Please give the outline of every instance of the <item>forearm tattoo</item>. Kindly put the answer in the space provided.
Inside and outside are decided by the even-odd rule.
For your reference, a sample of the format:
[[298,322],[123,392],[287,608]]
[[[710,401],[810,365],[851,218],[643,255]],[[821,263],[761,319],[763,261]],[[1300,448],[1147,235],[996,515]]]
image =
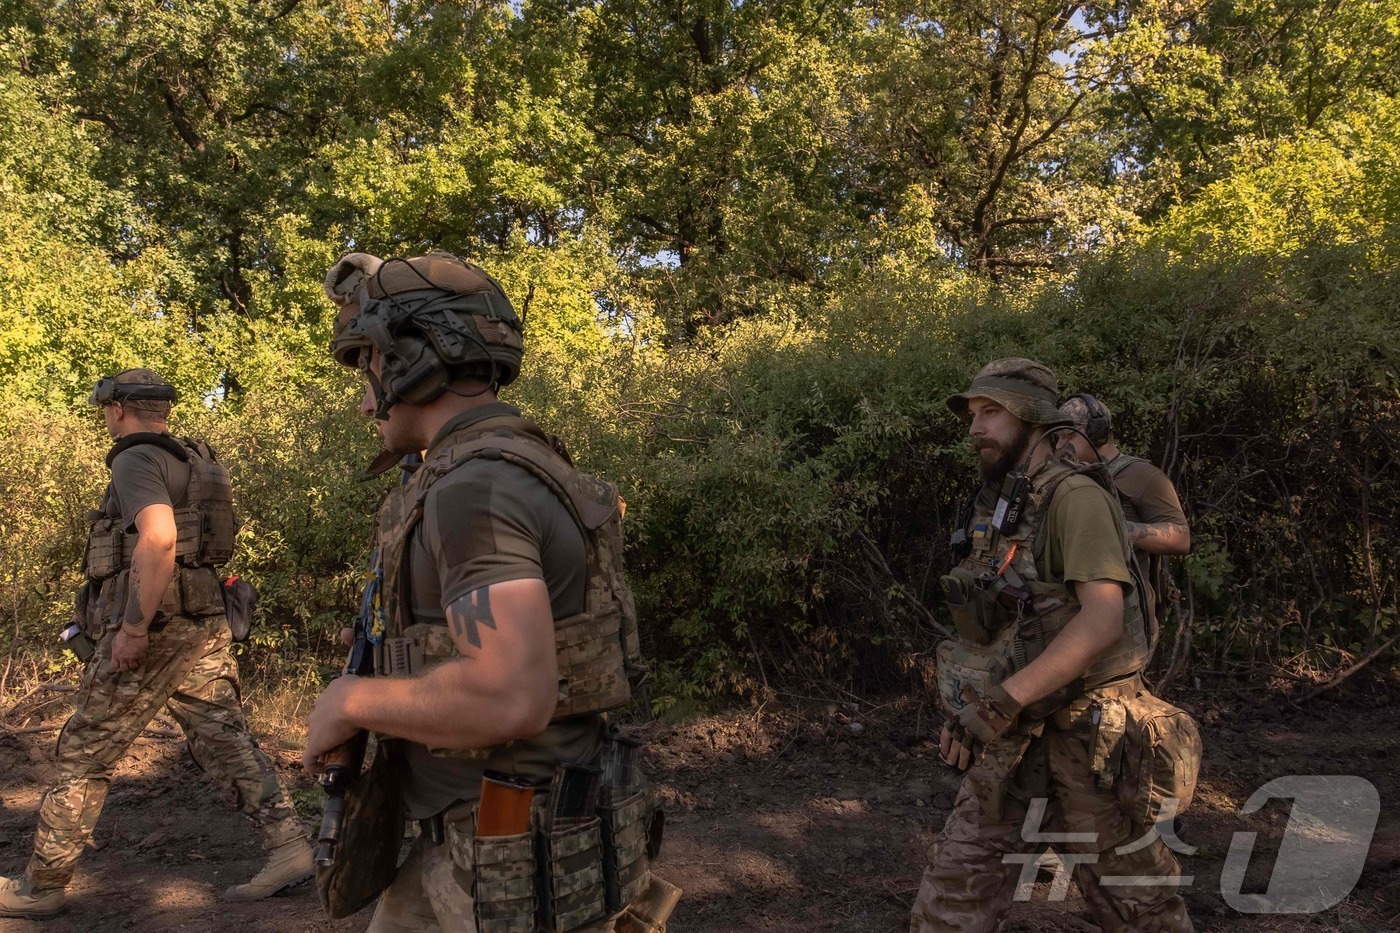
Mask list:
[[1177,522],[1167,522],[1156,524],[1150,524],[1131,522],[1126,522],[1130,542],[1134,544],[1149,538],[1168,538],[1187,532],[1187,526]]
[[126,603],[122,617],[122,623],[136,628],[140,627],[144,620],[144,615],[141,605],[141,574],[134,564],[129,570],[128,579],[128,590]]
[[493,630],[497,628],[496,623],[491,611],[488,587],[482,587],[456,600],[447,607],[446,615],[449,626],[454,635],[465,639],[472,647],[479,648],[483,645],[479,626],[485,626]]

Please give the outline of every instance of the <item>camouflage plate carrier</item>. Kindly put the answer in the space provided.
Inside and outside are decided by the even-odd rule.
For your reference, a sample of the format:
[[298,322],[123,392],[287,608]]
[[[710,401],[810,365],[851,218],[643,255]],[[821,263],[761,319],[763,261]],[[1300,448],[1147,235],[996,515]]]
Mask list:
[[[449,436],[408,482],[389,493],[378,515],[378,541],[383,553],[385,636],[378,648],[375,671],[384,676],[415,676],[459,655],[444,624],[413,623],[408,599],[408,540],[422,518],[427,493],[437,481],[477,457],[511,462],[539,479],[559,498],[583,534],[587,549],[588,571],[584,612],[554,621],[559,680],[558,704],[553,721],[620,708],[632,698],[632,683],[643,675],[633,597],[622,575],[621,501],[612,485],[576,470],[556,449],[553,440],[527,419],[499,415],[474,423]],[[488,752],[471,752],[472,757],[490,757]]]
[[[177,536],[175,551],[176,569],[159,609],[168,616],[177,614],[193,618],[221,614],[226,610],[218,570],[232,555],[236,533],[229,473],[206,443],[164,434],[143,433],[124,436],[106,456],[109,468],[120,453],[139,444],[155,444],[188,464],[191,469],[183,506],[174,509]],[[125,532],[121,515],[108,515],[113,493],[110,485],[104,498],[104,508],[89,513],[91,524],[83,563],[88,597],[86,610],[81,613],[89,636],[98,641],[105,629],[119,625],[127,600],[127,585],[132,558],[139,535]]]

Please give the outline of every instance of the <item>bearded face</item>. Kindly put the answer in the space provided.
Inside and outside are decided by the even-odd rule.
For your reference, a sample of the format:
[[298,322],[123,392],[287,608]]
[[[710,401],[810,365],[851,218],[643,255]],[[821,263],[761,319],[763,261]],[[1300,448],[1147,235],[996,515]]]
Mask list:
[[1000,486],[1009,472],[1025,457],[1033,428],[1030,424],[1011,418],[1005,430],[972,435],[972,444],[979,461],[979,468],[985,483],[990,486]]

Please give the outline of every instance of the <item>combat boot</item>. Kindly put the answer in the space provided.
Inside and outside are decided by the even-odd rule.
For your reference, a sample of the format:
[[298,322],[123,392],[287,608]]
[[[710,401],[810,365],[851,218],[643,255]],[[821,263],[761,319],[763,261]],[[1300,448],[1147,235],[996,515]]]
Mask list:
[[314,874],[314,863],[312,850],[304,838],[297,838],[272,850],[267,864],[247,883],[230,887],[224,893],[223,900],[233,902],[249,902],[269,897],[285,889],[309,880]]
[[26,876],[15,878],[0,878],[0,917],[40,920],[55,918],[67,910],[65,890],[61,888],[35,892]]

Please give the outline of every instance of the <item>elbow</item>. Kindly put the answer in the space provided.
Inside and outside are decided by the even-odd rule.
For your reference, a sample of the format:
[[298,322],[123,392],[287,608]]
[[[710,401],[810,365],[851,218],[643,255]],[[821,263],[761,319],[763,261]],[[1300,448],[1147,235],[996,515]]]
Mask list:
[[500,742],[532,739],[544,732],[552,720],[557,706],[557,690],[552,690],[547,693],[543,691],[533,691],[528,695],[516,696],[504,705],[497,721]]
[[141,535],[138,544],[148,553],[162,559],[173,556],[177,545],[176,535],[172,532],[168,533],[163,531],[146,532]]
[[1183,528],[1171,543],[1172,545],[1168,553],[1173,556],[1184,556],[1190,553],[1191,545],[1191,536],[1189,530]]

